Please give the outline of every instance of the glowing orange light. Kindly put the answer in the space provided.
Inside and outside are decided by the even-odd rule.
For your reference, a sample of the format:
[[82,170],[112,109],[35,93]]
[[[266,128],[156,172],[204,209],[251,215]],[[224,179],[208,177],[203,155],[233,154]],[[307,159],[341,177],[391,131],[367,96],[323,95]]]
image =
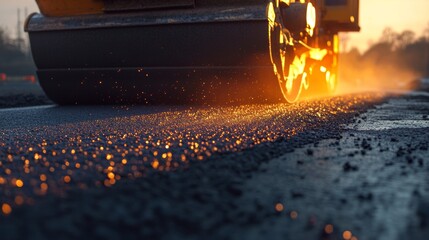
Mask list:
[[292,219],[296,219],[298,217],[298,213],[296,211],[292,211],[290,214],[290,216]]
[[339,53],[340,44],[339,43],[339,37],[336,33],[333,38],[333,47],[334,53]]
[[40,184],[40,187],[42,191],[47,191],[48,189],[48,184],[44,183]]
[[159,167],[159,162],[160,161],[156,160],[152,162],[152,166],[155,170],[156,169]]
[[65,176],[63,180],[64,180],[65,183],[69,183],[71,181],[71,177],[67,175],[68,176]]
[[321,61],[328,53],[327,49],[311,49],[309,52],[310,58]]
[[347,240],[351,239],[352,238],[352,234],[351,231],[346,230],[346,231],[343,232],[343,238]]
[[278,202],[275,206],[275,210],[278,212],[282,212],[284,209],[284,208],[283,204],[279,203]]
[[41,174],[40,177],[41,182],[42,181],[46,181],[47,179],[47,178],[45,174]]
[[115,175],[115,174],[111,172],[107,174],[108,178],[110,179],[114,179]]
[[22,180],[18,179],[17,179],[15,183],[16,186],[20,188],[23,187],[24,184]]
[[3,204],[2,205],[2,210],[3,214],[8,215],[12,212],[12,209],[10,205],[6,203],[5,203]]
[[327,224],[324,229],[327,234],[329,234],[333,233],[333,225],[331,224]]

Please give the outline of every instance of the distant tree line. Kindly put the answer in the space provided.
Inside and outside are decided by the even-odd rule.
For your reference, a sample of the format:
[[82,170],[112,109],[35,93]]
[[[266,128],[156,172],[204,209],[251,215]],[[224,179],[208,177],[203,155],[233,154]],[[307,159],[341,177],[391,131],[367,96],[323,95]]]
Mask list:
[[368,50],[361,54],[355,47],[348,52],[341,54],[340,63],[340,78],[347,80],[354,81],[358,83],[364,81],[390,81],[394,84],[398,84],[402,81],[411,81],[417,78],[429,77],[429,24],[427,29],[422,36],[417,37],[415,33],[407,30],[401,33],[397,33],[390,28],[386,28],[383,32],[378,42],[372,45]]
[[35,67],[30,53],[26,53],[21,47],[19,43],[14,39],[9,36],[4,29],[0,28],[0,73],[5,73],[9,76],[15,76],[30,75],[35,73]]

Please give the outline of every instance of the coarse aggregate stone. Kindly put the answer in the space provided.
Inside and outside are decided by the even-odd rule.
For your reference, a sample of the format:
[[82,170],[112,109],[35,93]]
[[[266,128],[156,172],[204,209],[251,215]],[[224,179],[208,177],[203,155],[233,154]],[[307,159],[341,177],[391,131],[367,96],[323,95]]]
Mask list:
[[[0,186],[0,203],[11,205],[12,213],[0,215],[0,230],[6,239],[262,239],[340,239],[345,230],[350,231],[358,237],[367,236],[363,228],[379,223],[380,233],[401,237],[404,231],[396,232],[388,228],[396,225],[382,224],[384,220],[367,217],[390,202],[389,196],[397,197],[396,206],[402,207],[415,199],[401,193],[396,187],[407,193],[415,190],[424,197],[428,190],[421,177],[413,178],[412,172],[423,176],[428,170],[426,162],[428,138],[423,135],[416,139],[408,127],[398,134],[396,128],[380,131],[358,129],[367,121],[372,120],[371,109],[405,97],[367,93],[307,101],[292,105],[283,104],[218,107],[67,107],[46,107],[24,112],[9,110],[0,113],[0,148],[0,159],[3,182]],[[403,217],[408,213],[415,212],[403,228],[418,239],[427,227],[425,201],[415,200],[417,205],[395,215],[381,209],[377,216]],[[383,169],[398,168],[407,175],[389,185],[389,180],[397,178],[398,170],[379,175]],[[424,119],[427,108],[422,107],[419,118]],[[327,224],[332,224],[333,232],[326,231]],[[23,181],[23,186],[19,187],[17,180]]]

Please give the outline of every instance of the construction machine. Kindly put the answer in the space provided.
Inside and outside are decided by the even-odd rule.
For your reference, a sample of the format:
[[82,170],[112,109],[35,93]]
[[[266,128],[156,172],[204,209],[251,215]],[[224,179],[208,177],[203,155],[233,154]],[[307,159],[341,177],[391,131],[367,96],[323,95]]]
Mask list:
[[329,93],[334,91],[337,81],[339,43],[338,32],[359,31],[359,0],[36,0],[40,11],[29,16],[24,29],[28,32],[39,83],[50,99],[59,104],[84,104],[105,103],[109,104],[138,103],[247,102],[295,102],[305,93]]

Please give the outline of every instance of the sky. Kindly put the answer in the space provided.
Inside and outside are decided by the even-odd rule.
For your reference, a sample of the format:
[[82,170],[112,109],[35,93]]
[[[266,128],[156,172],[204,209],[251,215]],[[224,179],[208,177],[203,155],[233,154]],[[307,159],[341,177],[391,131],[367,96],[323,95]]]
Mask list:
[[[352,33],[347,35],[348,39],[348,48],[356,47],[363,52],[369,47],[371,43],[376,42],[380,37],[382,32],[386,27],[390,27],[397,32],[401,32],[405,30],[412,30],[419,36],[422,34],[424,29],[429,27],[429,0],[360,0],[361,5],[360,14],[360,24],[362,29],[360,33]],[[8,33],[13,36],[16,36],[17,22],[17,8],[22,8],[22,17],[25,6],[29,13],[38,11],[34,0],[0,0],[0,26],[7,29]]]

